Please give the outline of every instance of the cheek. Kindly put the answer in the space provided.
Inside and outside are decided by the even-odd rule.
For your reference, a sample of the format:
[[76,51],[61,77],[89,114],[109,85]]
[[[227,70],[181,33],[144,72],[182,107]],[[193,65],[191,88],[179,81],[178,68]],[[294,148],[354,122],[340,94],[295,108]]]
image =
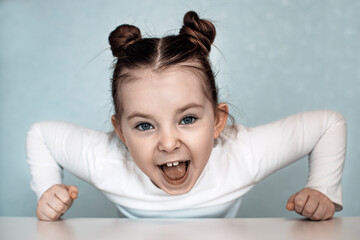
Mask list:
[[198,166],[204,166],[207,162],[208,160],[213,147],[213,128],[211,127],[205,127],[205,128],[195,132],[192,137],[188,139],[188,146],[190,149],[195,160],[194,164]]
[[136,164],[142,171],[146,172],[150,165],[153,165],[152,157],[153,155],[153,147],[151,143],[148,138],[135,137],[131,136],[133,137],[129,137],[126,139],[127,143],[127,147],[133,159]]

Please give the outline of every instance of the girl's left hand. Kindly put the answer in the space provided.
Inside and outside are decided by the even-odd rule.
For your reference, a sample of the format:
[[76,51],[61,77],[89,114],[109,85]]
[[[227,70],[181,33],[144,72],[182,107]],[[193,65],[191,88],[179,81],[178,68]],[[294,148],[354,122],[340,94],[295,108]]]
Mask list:
[[316,190],[308,188],[304,188],[291,196],[288,201],[286,206],[287,210],[291,211],[295,211],[299,214],[312,220],[326,220],[332,218],[335,212],[335,205],[327,196],[320,192]]

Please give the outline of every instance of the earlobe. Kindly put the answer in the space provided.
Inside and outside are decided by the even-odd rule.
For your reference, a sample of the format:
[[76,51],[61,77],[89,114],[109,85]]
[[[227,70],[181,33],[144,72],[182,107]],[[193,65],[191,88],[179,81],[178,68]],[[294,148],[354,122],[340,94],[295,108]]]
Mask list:
[[115,115],[114,114],[111,118],[112,126],[113,124],[114,129],[121,140],[123,142],[126,147],[127,145],[125,139],[123,135],[120,127],[120,123],[118,119],[117,119]]
[[214,139],[216,139],[221,133],[224,129],[226,125],[228,116],[228,105],[225,103],[222,103],[218,104],[215,118],[214,129]]

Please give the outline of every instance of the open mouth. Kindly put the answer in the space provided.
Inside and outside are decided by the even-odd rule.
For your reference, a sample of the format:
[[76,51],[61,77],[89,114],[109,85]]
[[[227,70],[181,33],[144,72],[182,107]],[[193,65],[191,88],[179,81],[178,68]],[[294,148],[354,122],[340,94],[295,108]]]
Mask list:
[[177,161],[161,165],[159,165],[159,167],[163,176],[168,183],[174,185],[178,185],[184,183],[188,175],[189,171],[190,161],[188,160],[186,161]]

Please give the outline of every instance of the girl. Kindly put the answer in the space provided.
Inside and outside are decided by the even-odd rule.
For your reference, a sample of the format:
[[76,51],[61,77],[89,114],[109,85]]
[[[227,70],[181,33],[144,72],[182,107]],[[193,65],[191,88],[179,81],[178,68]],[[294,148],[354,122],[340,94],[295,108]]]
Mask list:
[[218,93],[208,58],[216,33],[212,22],[199,18],[195,12],[188,12],[184,17],[184,23],[178,35],[159,38],[142,38],[138,28],[130,25],[121,25],[110,34],[109,40],[116,62],[112,80],[112,94],[115,112],[111,119],[115,132],[111,133],[97,132],[64,122],[44,122],[33,124],[27,136],[28,162],[32,177],[31,186],[38,196],[37,215],[40,220],[57,220],[67,211],[78,194],[78,187],[61,185],[63,167],[76,176],[88,182],[105,194],[123,214],[131,218],[146,217],[235,217],[241,202],[241,197],[263,178],[302,157],[309,155],[310,170],[307,186],[289,198],[286,208],[314,220],[323,220],[331,218],[336,210],[342,210],[341,183],[346,141],[346,122],[340,114],[330,111],[312,111],[291,116],[276,122],[253,128],[237,125],[226,126],[228,115],[228,104],[218,102]]

